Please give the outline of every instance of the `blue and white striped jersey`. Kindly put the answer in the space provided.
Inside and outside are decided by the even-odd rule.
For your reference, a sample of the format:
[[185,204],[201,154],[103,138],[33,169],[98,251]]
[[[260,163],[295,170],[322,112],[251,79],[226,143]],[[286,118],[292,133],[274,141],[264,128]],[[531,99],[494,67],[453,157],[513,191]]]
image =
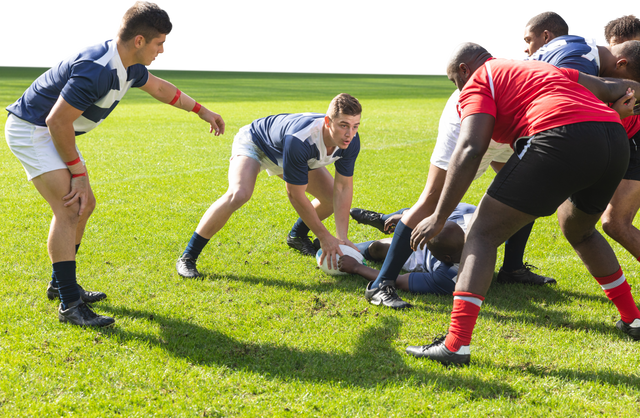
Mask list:
[[598,76],[600,65],[599,52],[596,44],[594,40],[588,40],[582,37],[570,35],[566,35],[555,38],[540,48],[531,56],[526,59],[547,62],[559,68],[571,68],[590,75]]
[[77,135],[85,133],[99,125],[114,109],[130,87],[140,87],[145,85],[148,79],[148,71],[144,65],[136,64],[125,69],[118,53],[115,40],[111,40],[104,43],[90,47],[52,67],[32,83],[21,98],[7,108],[9,112],[21,119],[38,126],[46,126],[46,119],[60,95],[72,106],[85,112],[74,122],[74,129]]
[[295,185],[304,185],[308,183],[308,171],[335,163],[336,171],[342,175],[349,177],[353,176],[355,162],[360,150],[360,135],[356,134],[347,149],[336,148],[332,154],[328,156],[323,137],[324,114],[310,113],[302,114],[285,114],[273,115],[253,121],[250,130],[253,141],[266,155],[273,162],[283,168],[283,179],[288,183]]

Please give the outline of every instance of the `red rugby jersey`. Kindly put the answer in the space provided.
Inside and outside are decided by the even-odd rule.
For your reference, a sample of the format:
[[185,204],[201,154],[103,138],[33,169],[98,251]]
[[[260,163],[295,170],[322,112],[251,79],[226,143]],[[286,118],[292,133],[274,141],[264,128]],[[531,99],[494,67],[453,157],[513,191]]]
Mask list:
[[619,115],[593,95],[588,89],[577,83],[579,71],[566,68],[558,68],[548,63],[537,61],[523,61],[500,59],[490,59],[474,73],[461,92],[459,100],[463,119],[471,114],[486,113],[495,117],[495,123],[492,137],[495,141],[512,144],[519,137],[530,136],[543,131],[561,126],[588,121],[621,123]]

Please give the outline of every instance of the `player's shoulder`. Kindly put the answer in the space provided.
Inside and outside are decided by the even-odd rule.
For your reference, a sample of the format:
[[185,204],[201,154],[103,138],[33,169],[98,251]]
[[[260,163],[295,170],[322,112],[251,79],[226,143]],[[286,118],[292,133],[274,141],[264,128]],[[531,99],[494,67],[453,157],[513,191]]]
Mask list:
[[92,79],[96,79],[105,77],[110,78],[117,77],[115,66],[114,59],[117,54],[117,49],[114,41],[107,41],[103,43],[87,47],[61,63],[61,67],[65,67],[69,69],[73,75],[81,75]]

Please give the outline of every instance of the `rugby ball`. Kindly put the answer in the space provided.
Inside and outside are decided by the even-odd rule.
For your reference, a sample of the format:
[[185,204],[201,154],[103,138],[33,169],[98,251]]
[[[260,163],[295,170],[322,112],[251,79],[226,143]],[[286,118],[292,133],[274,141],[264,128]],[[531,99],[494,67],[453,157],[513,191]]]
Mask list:
[[[346,275],[347,273],[341,271],[336,268],[329,269],[327,261],[328,261],[328,257],[324,259],[323,263],[320,263],[320,259],[322,254],[322,249],[319,249],[316,255],[317,264],[320,269],[329,275]],[[347,255],[355,259],[358,263],[363,264],[364,258],[360,252],[347,245],[339,245],[340,249],[344,255]],[[340,256],[336,253],[336,260],[339,260]]]

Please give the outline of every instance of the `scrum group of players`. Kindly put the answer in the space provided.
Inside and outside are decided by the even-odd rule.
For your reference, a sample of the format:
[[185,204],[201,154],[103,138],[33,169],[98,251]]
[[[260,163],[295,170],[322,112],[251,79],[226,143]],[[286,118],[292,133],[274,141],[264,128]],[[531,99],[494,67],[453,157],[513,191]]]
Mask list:
[[[640,92],[640,21],[631,15],[615,20],[606,25],[607,47],[598,46],[588,39],[570,35],[566,22],[550,11],[530,19],[524,32],[529,59],[521,61],[497,59],[481,46],[470,42],[457,47],[448,64],[447,75],[457,88],[445,107],[425,189],[413,207],[389,216],[352,208],[354,165],[360,149],[358,130],[362,109],[356,97],[341,93],[332,100],[326,113],[281,114],[261,118],[240,129],[233,140],[228,191],[208,208],[175,266],[182,277],[199,277],[196,261],[208,242],[252,195],[258,174],[263,170],[283,178],[289,199],[299,216],[285,240],[289,246],[308,256],[320,250],[330,265],[369,278],[364,297],[371,303],[397,309],[410,308],[396,293],[396,287],[417,292],[453,294],[453,308],[448,333],[429,344],[407,347],[407,354],[449,364],[469,364],[471,336],[484,298],[494,274],[497,247],[507,241],[505,262],[498,275],[500,281],[546,285],[556,280],[535,274],[521,260],[535,218],[557,213],[563,234],[622,316],[615,326],[635,340],[640,340],[640,314],[614,252],[594,226],[601,217],[604,231],[639,259],[640,233],[631,223],[640,205],[640,122],[633,109]],[[85,162],[76,146],[75,137],[96,127],[104,120],[130,87],[139,87],[161,102],[195,113],[218,135],[224,133],[224,120],[169,83],[150,74],[145,68],[163,51],[163,43],[172,26],[166,13],[153,3],[138,2],[126,12],[117,38],[84,50],[44,73],[9,110],[5,131],[7,143],[54,214],[47,243],[53,271],[46,293],[50,299],[60,298],[59,320],[81,326],[113,326],[115,319],[97,313],[87,304],[106,298],[104,293],[84,290],[76,281],[75,259],[87,220],[95,206]],[[357,245],[348,240],[349,211],[356,220],[388,231],[395,228],[392,240]],[[460,202],[470,183],[490,166],[498,173],[477,208]],[[342,256],[341,245],[353,246],[370,259],[385,260],[380,271],[361,266]],[[332,235],[321,222],[334,213],[337,234]],[[327,169],[328,164],[335,164],[335,179]],[[399,277],[403,268],[417,271]],[[318,238],[311,242],[309,231]]]

